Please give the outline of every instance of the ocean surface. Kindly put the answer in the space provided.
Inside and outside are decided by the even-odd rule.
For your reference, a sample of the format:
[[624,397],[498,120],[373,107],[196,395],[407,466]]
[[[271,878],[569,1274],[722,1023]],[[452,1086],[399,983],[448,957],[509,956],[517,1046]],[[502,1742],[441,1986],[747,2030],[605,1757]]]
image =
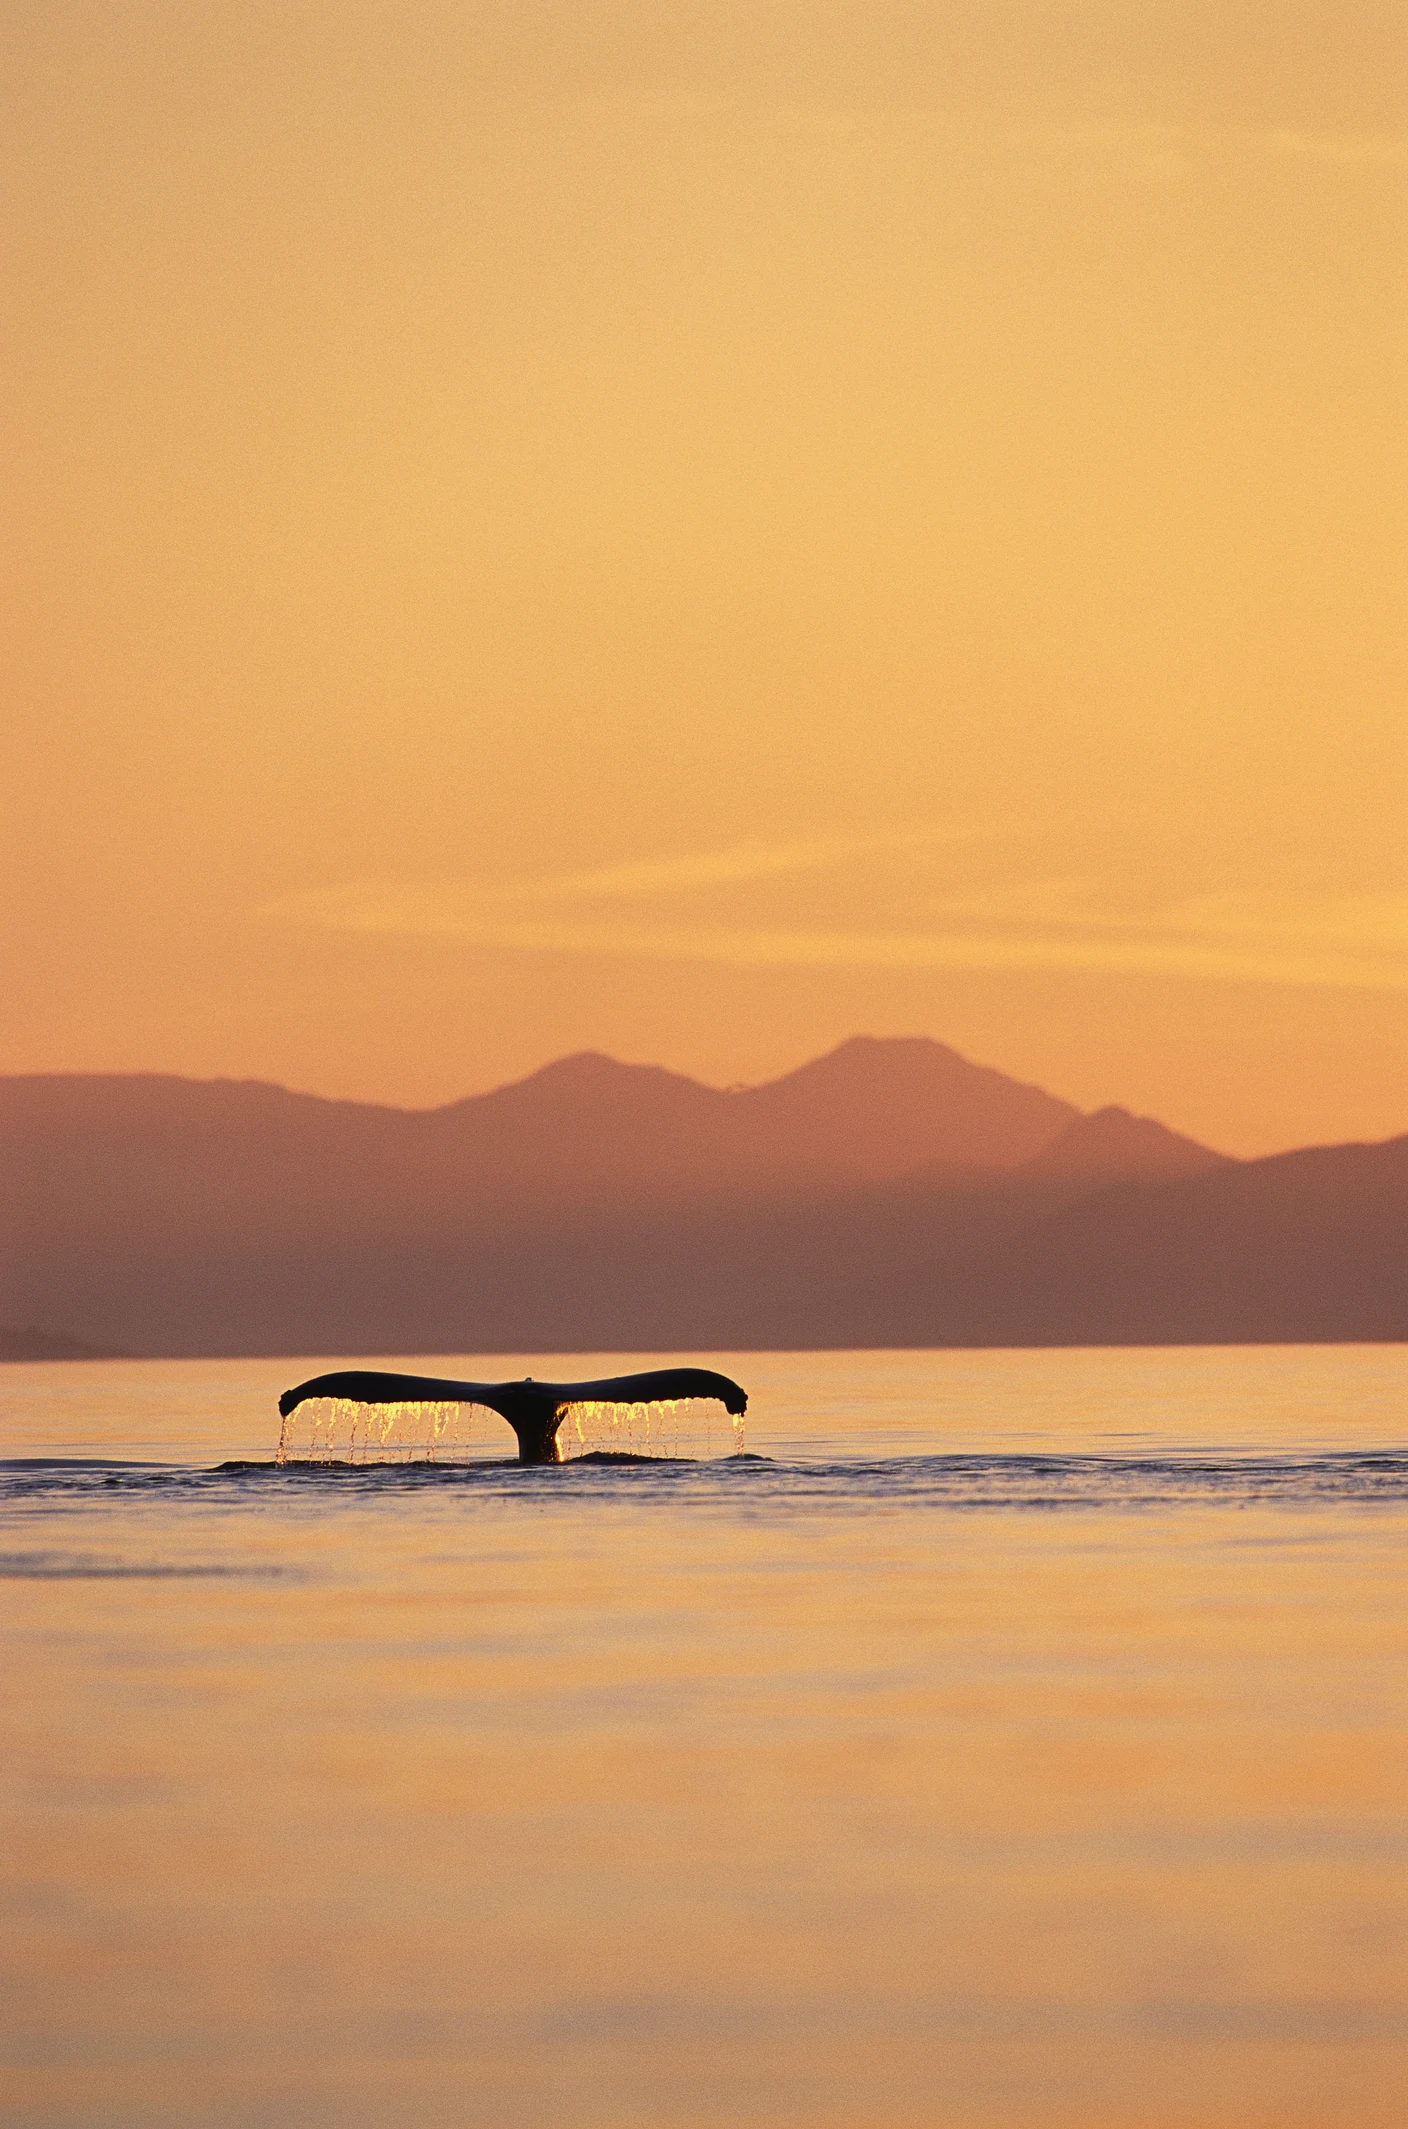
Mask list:
[[[344,1360],[10,1366],[0,1371],[1,2116],[10,2129],[735,2129],[1339,2129],[1402,2129],[1408,2107],[1408,1347],[693,1356],[736,1375],[752,1393],[742,1457],[725,1421],[700,1460],[517,1468],[509,1429],[490,1419],[466,1464],[274,1468],[279,1389]],[[417,1370],[488,1377],[609,1375],[638,1356],[415,1360]]]

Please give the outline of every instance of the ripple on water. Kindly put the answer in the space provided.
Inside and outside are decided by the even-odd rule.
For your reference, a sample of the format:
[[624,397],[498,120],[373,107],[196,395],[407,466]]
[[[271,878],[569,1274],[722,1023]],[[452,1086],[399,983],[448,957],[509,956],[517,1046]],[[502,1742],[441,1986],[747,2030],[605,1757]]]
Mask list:
[[231,1461],[213,1467],[54,1458],[0,1460],[0,1500],[70,1502],[124,1496],[180,1496],[232,1503],[255,1496],[307,1501],[327,1495],[391,1500],[409,1491],[513,1497],[527,1487],[535,1501],[562,1499],[717,1499],[724,1488],[730,1503],[801,1507],[928,1506],[941,1510],[1117,1511],[1180,1507],[1400,1506],[1408,1500],[1408,1454],[1340,1452],[1305,1456],[1129,1456],[1082,1454],[944,1454],[867,1459],[776,1459],[748,1453],[699,1462],[604,1452],[554,1467],[524,1467],[513,1461],[466,1464]]

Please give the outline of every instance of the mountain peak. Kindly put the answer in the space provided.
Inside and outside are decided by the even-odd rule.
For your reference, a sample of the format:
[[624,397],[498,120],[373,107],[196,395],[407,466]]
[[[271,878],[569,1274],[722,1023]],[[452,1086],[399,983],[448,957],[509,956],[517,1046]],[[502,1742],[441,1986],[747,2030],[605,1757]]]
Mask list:
[[953,1049],[929,1038],[856,1036],[784,1076],[728,1097],[763,1131],[765,1144],[808,1146],[808,1164],[848,1168],[855,1177],[879,1180],[941,1162],[973,1167],[1015,1168],[1045,1148],[1079,1115],[1072,1105],[995,1069],[970,1062]]
[[1209,1171],[1229,1163],[1229,1157],[1216,1152],[1150,1118],[1139,1116],[1118,1105],[1109,1105],[1073,1120],[1057,1138],[1026,1164],[1028,1172],[1083,1177],[1108,1181],[1170,1179]]
[[532,1085],[565,1084],[597,1085],[646,1077],[684,1078],[686,1076],[670,1073],[666,1067],[634,1064],[617,1059],[602,1051],[589,1049],[572,1053],[544,1064],[521,1080],[509,1084],[515,1087]]

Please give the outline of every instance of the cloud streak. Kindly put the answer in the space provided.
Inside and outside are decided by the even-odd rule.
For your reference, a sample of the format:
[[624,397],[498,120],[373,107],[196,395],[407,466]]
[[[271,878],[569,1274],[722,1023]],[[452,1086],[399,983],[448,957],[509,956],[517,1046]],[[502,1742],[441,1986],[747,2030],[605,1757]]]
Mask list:
[[477,902],[488,900],[520,905],[578,900],[634,900],[704,888],[742,884],[806,872],[831,869],[862,859],[971,838],[967,834],[944,837],[919,833],[908,837],[893,836],[823,840],[777,845],[748,844],[721,851],[687,854],[660,860],[643,860],[520,882],[445,889],[441,893],[468,893]]
[[761,846],[617,866],[517,883],[353,883],[286,898],[262,912],[279,921],[364,936],[439,939],[502,952],[702,963],[739,968],[1036,971],[1183,976],[1218,981],[1408,991],[1408,895],[1302,898],[1245,894],[1205,896],[1145,911],[1114,909],[1080,883],[1052,882],[930,902],[919,925],[888,927],[766,924],[643,918],[601,906],[780,878],[905,848],[901,841]]

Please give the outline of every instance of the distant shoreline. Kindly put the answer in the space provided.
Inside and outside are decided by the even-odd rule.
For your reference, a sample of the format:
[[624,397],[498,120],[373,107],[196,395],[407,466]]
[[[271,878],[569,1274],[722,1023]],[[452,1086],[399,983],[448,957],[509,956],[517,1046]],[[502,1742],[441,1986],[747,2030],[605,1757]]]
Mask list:
[[105,1361],[154,1357],[138,1355],[126,1350],[94,1345],[66,1334],[29,1327],[14,1329],[0,1327],[0,1364],[8,1363],[74,1361]]
[[745,1353],[765,1355],[860,1352],[930,1353],[1124,1351],[1317,1348],[1408,1345],[1408,1336],[1379,1335],[1260,1338],[1252,1336],[1172,1337],[1157,1339],[998,1339],[906,1344],[854,1340],[841,1343],[765,1344],[745,1340],[699,1345],[684,1341],[671,1345],[634,1346],[616,1341],[602,1344],[385,1347],[370,1351],[325,1352],[306,1347],[256,1351],[136,1352],[85,1346],[81,1341],[52,1339],[45,1350],[16,1350],[17,1343],[27,1334],[0,1331],[0,1365],[120,1362],[143,1363],[297,1361],[335,1357],[350,1361],[425,1358],[479,1359],[507,1354],[524,1358],[590,1354],[658,1356],[709,1353]]

